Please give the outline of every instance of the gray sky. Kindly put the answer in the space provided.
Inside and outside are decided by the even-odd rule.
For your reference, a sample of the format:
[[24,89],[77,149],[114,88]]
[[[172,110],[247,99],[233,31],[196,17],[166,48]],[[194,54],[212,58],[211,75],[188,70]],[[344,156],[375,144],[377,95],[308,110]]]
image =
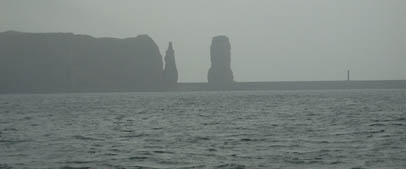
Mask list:
[[87,34],[97,37],[132,37],[141,34],[149,34],[159,46],[163,56],[170,40],[174,42],[180,82],[200,82],[207,81],[207,72],[210,65],[209,56],[209,49],[212,37],[218,35],[226,35],[230,38],[232,47],[232,67],[236,81],[284,81],[307,80],[342,80],[346,78],[346,70],[350,69],[353,80],[375,80],[406,79],[406,0],[401,0],[0,0],[0,31],[14,30],[28,32],[72,32],[78,34]]

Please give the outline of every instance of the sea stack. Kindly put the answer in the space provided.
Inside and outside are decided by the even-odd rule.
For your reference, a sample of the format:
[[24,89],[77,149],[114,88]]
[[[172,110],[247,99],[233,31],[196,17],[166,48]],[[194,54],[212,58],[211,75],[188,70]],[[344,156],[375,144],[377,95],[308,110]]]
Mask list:
[[212,41],[210,54],[211,62],[211,66],[208,72],[208,82],[211,87],[222,88],[224,88],[230,86],[233,82],[233,73],[231,69],[231,47],[230,42],[228,37],[224,36],[217,36],[212,39]]
[[169,46],[166,52],[165,61],[165,66],[164,70],[163,75],[164,82],[167,87],[172,88],[176,86],[178,79],[178,71],[177,71],[175,58],[174,51],[173,47],[172,42],[169,42]]

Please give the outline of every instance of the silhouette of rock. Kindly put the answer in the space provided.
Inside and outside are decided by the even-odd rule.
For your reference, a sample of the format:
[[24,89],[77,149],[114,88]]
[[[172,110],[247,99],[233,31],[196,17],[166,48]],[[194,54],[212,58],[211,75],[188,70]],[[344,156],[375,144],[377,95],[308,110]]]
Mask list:
[[162,57],[156,44],[148,35],[141,35],[134,38],[119,39],[115,38],[96,38],[85,35],[77,35],[70,33],[25,33],[9,31],[0,33],[0,92],[59,92],[82,91],[122,91],[145,90],[154,90],[162,88],[162,80],[163,66]]
[[231,46],[229,40],[229,38],[225,36],[217,36],[212,39],[211,50],[210,52],[211,56],[211,66],[208,72],[208,82],[210,86],[217,87],[226,87],[232,84],[233,82],[233,73],[231,69]]
[[165,61],[165,68],[163,74],[164,84],[169,87],[172,87],[176,86],[178,79],[178,71],[177,71],[175,58],[174,51],[173,47],[172,42],[169,42],[169,46],[166,52]]

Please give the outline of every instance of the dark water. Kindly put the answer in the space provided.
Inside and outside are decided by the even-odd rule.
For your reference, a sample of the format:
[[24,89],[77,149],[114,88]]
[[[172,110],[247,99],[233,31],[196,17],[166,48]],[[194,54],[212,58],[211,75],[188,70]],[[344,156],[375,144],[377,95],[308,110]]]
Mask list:
[[0,95],[0,168],[169,168],[233,168],[237,169],[244,168],[338,168],[377,168],[406,168],[406,90],[345,90],[321,91],[272,91],[218,92],[156,93],[55,94],[43,95]]

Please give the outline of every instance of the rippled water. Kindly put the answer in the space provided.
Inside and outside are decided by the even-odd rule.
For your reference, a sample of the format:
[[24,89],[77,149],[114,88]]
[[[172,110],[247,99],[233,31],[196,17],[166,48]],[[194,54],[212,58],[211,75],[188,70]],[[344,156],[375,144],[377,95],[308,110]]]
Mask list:
[[169,168],[299,168],[406,168],[406,90],[337,90],[335,91],[262,91],[218,92],[154,93],[111,93],[77,94],[22,95],[0,95],[0,168]]

